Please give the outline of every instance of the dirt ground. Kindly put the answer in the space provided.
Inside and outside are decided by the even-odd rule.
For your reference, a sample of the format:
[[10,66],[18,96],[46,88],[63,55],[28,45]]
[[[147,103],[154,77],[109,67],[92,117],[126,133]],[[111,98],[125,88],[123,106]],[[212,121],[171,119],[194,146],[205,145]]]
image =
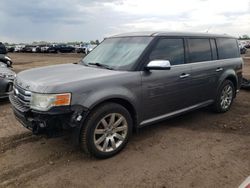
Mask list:
[[[234,188],[239,186],[250,174],[250,91],[240,91],[230,111],[224,114],[214,114],[208,109],[202,109],[165,122],[141,129],[138,133],[134,135],[125,149],[119,154],[111,159],[99,160],[85,156],[71,141],[69,137],[65,136],[60,138],[49,139],[39,136],[33,136],[15,120],[9,102],[5,101],[0,101],[0,187],[119,187],[188,187],[194,187],[199,188],[203,187]],[[29,68],[62,63],[70,63],[78,61],[82,55],[76,54],[9,54],[14,62],[14,70],[18,72]],[[245,63],[244,72],[245,76],[250,78],[250,51],[244,59]]]

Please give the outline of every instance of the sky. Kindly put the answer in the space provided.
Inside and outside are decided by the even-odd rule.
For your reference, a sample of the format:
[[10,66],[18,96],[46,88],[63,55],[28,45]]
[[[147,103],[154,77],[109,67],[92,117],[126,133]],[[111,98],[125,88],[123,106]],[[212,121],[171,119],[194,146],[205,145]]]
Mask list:
[[106,37],[125,32],[146,31],[167,31],[202,32],[225,34],[233,35],[237,37],[244,34],[250,35],[250,0],[187,0],[183,1],[169,0],[75,0],[0,0],[0,41],[5,42],[22,42],[45,41],[56,42],[79,41],[101,40]]

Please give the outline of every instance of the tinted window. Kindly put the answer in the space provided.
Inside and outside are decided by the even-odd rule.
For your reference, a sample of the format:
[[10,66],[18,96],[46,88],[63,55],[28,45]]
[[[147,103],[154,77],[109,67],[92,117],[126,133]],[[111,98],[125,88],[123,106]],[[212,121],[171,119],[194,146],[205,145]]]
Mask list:
[[184,64],[184,50],[183,39],[160,39],[155,47],[149,56],[150,60],[157,60],[155,59],[164,60],[169,60],[172,66],[173,65]]
[[210,44],[209,39],[188,39],[189,55],[189,62],[195,62],[208,61],[212,60],[212,56]]
[[217,40],[216,38],[218,51],[219,59],[235,58],[240,56],[239,53],[238,45],[236,39],[220,38],[218,38]]

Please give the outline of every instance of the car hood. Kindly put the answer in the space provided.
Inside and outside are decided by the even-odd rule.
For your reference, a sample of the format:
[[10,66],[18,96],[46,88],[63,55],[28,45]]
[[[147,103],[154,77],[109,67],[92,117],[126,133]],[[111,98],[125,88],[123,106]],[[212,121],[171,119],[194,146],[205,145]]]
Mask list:
[[65,93],[67,90],[67,86],[71,85],[75,83],[82,83],[86,81],[90,82],[93,80],[108,77],[115,75],[124,73],[125,72],[111,70],[100,68],[93,67],[89,67],[79,64],[64,64],[60,65],[57,65],[31,69],[18,73],[15,82],[15,84],[27,90],[35,92],[45,93],[54,91],[53,89],[60,87],[60,90],[65,87]]

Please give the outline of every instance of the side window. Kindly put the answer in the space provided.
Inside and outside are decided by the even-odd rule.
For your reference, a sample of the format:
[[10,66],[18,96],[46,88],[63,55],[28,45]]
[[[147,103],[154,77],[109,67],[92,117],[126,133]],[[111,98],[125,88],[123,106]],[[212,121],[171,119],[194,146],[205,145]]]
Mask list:
[[217,44],[219,59],[223,59],[234,58],[240,57],[238,46],[236,39],[224,38],[218,38],[217,40],[216,38]]
[[172,65],[176,65],[183,64],[184,62],[184,43],[183,39],[178,39],[174,38],[176,39],[160,39],[150,54],[149,57],[150,60],[157,60],[155,59],[162,60],[169,60],[171,64]]
[[210,43],[212,51],[212,58],[213,60],[217,60],[218,58],[216,46],[215,39],[210,39]]
[[210,44],[209,39],[188,39],[188,43],[189,53],[188,55],[190,64],[192,62],[197,62],[208,61],[212,60],[212,56]]

